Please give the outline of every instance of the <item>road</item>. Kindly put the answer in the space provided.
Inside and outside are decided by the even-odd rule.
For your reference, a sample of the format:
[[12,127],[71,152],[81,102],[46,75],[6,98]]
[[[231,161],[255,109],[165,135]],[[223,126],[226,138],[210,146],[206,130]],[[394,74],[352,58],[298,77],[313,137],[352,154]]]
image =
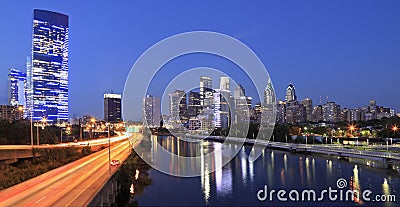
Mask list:
[[[37,145],[33,145],[34,148],[48,148],[67,147],[71,146],[88,145],[88,144],[91,146],[108,144],[108,138],[102,138],[98,139],[91,140],[76,142],[77,143],[71,142],[63,143],[51,145],[45,144]],[[30,145],[0,145],[0,150],[17,150],[30,149],[33,147]],[[118,133],[119,136],[111,137],[110,140],[111,143],[120,141],[128,138],[122,133]]]
[[[0,192],[0,206],[83,206],[87,205],[108,179],[119,167],[111,166],[111,175],[109,171],[108,149],[103,150],[90,155],[71,163],[14,186]],[[115,143],[111,148],[111,159],[118,159],[122,162],[130,155],[129,142],[126,140],[119,143]]]

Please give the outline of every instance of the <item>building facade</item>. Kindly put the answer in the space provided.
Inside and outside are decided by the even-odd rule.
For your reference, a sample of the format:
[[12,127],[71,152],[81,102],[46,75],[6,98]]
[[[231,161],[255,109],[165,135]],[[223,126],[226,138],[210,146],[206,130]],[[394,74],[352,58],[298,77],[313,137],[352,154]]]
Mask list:
[[33,119],[37,121],[45,117],[49,123],[65,122],[68,121],[68,114],[69,110],[68,105],[68,46],[69,21],[67,15],[50,11],[36,9],[34,10],[31,65],[28,69],[29,79],[29,86],[31,91],[29,100],[33,113]]
[[286,90],[286,94],[285,98],[286,102],[288,102],[297,100],[296,91],[294,85],[291,83],[290,83],[287,88]]
[[104,94],[104,120],[107,122],[118,122],[122,121],[121,111],[121,94],[106,93],[108,94]]
[[26,105],[25,96],[26,78],[26,74],[16,69],[12,68],[9,69],[8,78],[8,103],[13,106],[22,105],[24,108]]
[[147,126],[150,127],[160,127],[161,117],[161,111],[160,98],[151,96],[152,95],[147,95],[144,99],[144,123],[147,123]]

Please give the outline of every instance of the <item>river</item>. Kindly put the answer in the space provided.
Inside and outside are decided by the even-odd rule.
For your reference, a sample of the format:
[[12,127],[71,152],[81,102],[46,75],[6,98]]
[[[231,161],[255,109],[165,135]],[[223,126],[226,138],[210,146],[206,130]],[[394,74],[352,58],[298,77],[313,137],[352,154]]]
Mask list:
[[[171,176],[153,169],[148,172],[153,184],[145,188],[143,192],[128,199],[125,206],[136,204],[140,206],[279,206],[362,206],[399,206],[398,202],[391,202],[373,201],[377,199],[400,199],[400,176],[392,171],[373,168],[336,159],[332,157],[327,157],[292,153],[283,151],[265,149],[261,157],[254,162],[249,162],[247,158],[252,146],[225,146],[221,143],[206,141],[188,143],[172,137],[155,137],[152,144],[154,145],[156,140],[164,148],[181,155],[192,156],[201,149],[217,149],[222,147],[233,148],[241,147],[238,154],[220,170],[210,173],[214,166],[202,167],[201,176],[188,178]],[[168,157],[161,157],[162,162],[173,167]],[[316,195],[314,202],[312,194],[308,195],[309,190],[313,190]],[[217,163],[217,158],[211,163]],[[280,198],[277,191],[281,191]]]

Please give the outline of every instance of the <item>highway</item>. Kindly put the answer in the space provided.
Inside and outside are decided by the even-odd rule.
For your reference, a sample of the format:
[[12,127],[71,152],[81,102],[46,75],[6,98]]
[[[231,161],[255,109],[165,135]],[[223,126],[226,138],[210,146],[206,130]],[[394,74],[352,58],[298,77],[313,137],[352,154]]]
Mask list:
[[[98,139],[84,141],[76,142],[70,142],[57,144],[51,145],[45,144],[37,145],[33,145],[34,148],[54,148],[61,147],[80,146],[88,145],[92,146],[108,144],[108,138],[102,138]],[[0,145],[0,150],[17,150],[30,149],[33,147],[30,145]],[[111,143],[120,141],[128,138],[124,135],[120,133],[118,133],[119,136],[109,138]]]
[[[0,207],[9,206],[83,206],[87,205],[113,173],[117,170],[117,166],[111,166],[111,173],[109,172],[108,149],[105,149],[90,155],[71,163],[43,174],[39,176],[9,188],[0,192]],[[113,144],[111,148],[111,159],[118,159],[122,162],[130,155],[129,142],[125,136],[125,140],[118,143]]]

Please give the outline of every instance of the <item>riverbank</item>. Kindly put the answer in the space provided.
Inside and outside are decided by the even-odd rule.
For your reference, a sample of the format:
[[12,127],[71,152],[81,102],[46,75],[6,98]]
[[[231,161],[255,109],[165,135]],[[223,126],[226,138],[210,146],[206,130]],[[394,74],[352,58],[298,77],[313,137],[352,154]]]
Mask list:
[[[293,152],[295,153],[310,154],[317,154],[330,156],[336,159],[346,160],[353,163],[362,164],[370,167],[388,169],[392,170],[400,174],[400,153],[396,153],[373,151],[359,150],[355,149],[347,148],[341,145],[333,144],[324,145],[320,144],[316,145],[312,144],[300,144],[290,143],[272,142],[265,140],[246,139],[234,137],[209,136],[204,140],[210,140],[220,142],[230,141],[231,142],[242,143],[248,145],[253,145],[255,144],[267,148]],[[199,139],[205,139],[201,136],[190,135],[190,138]]]

